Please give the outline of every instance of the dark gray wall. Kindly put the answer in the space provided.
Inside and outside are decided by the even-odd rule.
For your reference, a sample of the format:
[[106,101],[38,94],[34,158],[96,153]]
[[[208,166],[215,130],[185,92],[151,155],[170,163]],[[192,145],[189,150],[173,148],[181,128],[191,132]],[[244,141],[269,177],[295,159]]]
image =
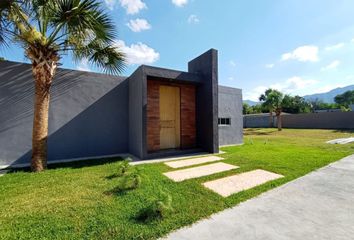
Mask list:
[[143,67],[139,67],[129,78],[129,152],[138,157],[143,159],[144,152],[143,148],[144,143],[143,142],[145,138],[143,136],[143,121],[144,123],[143,114],[144,108],[143,104],[144,86],[144,80],[145,76],[144,74]]
[[243,141],[243,127],[242,104],[242,91],[239,89],[228,87],[223,86],[219,86],[218,93],[218,101],[219,105],[218,109],[219,115],[218,113],[219,118],[231,118],[231,125],[225,126],[219,126],[219,142],[220,146],[224,145],[241,144]]
[[203,78],[203,83],[197,88],[196,101],[196,114],[197,136],[197,141],[204,150],[208,152],[215,153],[219,151],[218,122],[218,56],[217,50],[211,49],[188,63],[188,72],[198,74]]
[[319,113],[299,114],[287,115],[282,117],[282,123],[285,128],[303,128],[326,129],[354,129],[354,112],[325,112],[323,113]]
[[[111,155],[129,151],[127,142],[128,136],[128,83],[124,78],[93,73],[59,69],[54,80],[51,92],[51,99],[49,117],[48,161],[64,159]],[[10,62],[0,62],[0,165],[5,165],[29,163],[31,152],[31,143],[33,108],[33,81],[30,64],[26,64]]]
[[[354,112],[323,112],[321,113],[315,113],[293,114],[282,114],[282,126],[285,128],[323,129],[354,129]],[[245,115],[243,121],[244,119],[244,128],[254,128],[269,127],[269,114],[265,114],[263,115]],[[274,122],[273,127],[277,126],[276,125],[276,118],[277,117],[273,116]]]
[[[270,117],[269,113],[265,113],[263,114],[256,114],[244,115],[243,118],[243,127],[246,128],[265,128],[269,127],[270,121]],[[273,118],[273,127],[277,126],[276,125],[276,120],[275,113],[272,118]]]

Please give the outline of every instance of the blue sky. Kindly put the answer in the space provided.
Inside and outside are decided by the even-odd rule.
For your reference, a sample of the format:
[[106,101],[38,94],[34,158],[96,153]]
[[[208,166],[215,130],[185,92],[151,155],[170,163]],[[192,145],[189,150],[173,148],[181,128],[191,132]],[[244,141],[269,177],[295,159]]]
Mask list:
[[[268,87],[276,88],[286,93],[303,95],[327,91],[333,88],[354,84],[354,1],[350,0],[251,0],[158,0],[102,0],[116,23],[119,36],[116,42],[128,55],[129,64],[123,75],[129,75],[138,65],[144,64],[182,70],[187,70],[187,62],[210,48],[219,50],[219,84],[235,87],[243,89],[244,99],[256,100],[261,93]],[[75,65],[69,56],[62,58],[63,67],[68,68],[97,71],[84,61]],[[21,50],[15,47],[1,53],[7,60],[26,61]]]

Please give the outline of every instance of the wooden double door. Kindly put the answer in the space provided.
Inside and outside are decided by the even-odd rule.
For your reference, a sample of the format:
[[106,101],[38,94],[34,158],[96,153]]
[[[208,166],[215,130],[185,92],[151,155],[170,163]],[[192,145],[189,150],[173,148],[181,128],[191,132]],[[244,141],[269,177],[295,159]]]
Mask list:
[[181,133],[180,126],[181,128],[180,115],[181,108],[180,93],[180,88],[175,86],[159,85],[159,96],[160,102],[159,106],[160,120],[160,149],[169,149],[180,148],[180,139]]

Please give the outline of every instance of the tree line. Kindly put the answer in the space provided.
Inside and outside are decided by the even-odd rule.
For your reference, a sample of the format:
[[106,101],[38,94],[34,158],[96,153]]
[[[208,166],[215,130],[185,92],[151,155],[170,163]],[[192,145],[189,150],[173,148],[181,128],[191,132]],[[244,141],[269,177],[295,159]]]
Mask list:
[[317,99],[316,100],[306,101],[304,98],[297,95],[296,96],[292,96],[288,94],[285,94],[277,90],[269,88],[262,94],[259,98],[260,103],[253,106],[251,106],[247,103],[243,103],[243,114],[270,113],[270,126],[273,127],[273,113],[275,113],[277,120],[278,130],[281,130],[281,113],[283,112],[295,114],[300,113],[306,113],[315,112],[316,110],[339,109],[343,111],[350,111],[350,105],[354,103],[354,91],[347,91],[342,94],[337,95],[334,99],[335,103],[325,103]]

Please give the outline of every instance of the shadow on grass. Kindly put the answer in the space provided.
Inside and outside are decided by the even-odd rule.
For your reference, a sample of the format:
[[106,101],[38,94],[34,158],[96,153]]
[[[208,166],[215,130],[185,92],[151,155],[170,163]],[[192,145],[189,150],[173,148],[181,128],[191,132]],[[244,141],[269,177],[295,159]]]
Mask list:
[[335,133],[343,133],[354,134],[354,130],[352,129],[337,129],[332,131]]
[[122,177],[122,175],[118,174],[114,173],[116,174],[112,174],[108,176],[104,177],[105,179],[110,180],[120,177]]
[[[71,162],[59,163],[49,163],[47,169],[50,170],[55,169],[66,168],[77,169],[85,167],[90,167],[119,162],[123,161],[125,159],[118,157],[114,157],[116,158],[108,158],[98,159],[84,160]],[[18,168],[10,169],[9,173],[18,172],[31,172],[31,171],[30,167],[26,167],[22,168]]]
[[67,168],[79,168],[96,166],[113,163],[123,161],[124,159],[119,157],[116,157],[112,158],[95,159],[79,161],[74,162],[62,163],[50,164],[48,167],[48,169]]
[[115,196],[119,197],[123,196],[127,194],[127,192],[134,190],[132,189],[128,189],[124,190],[120,189],[113,189],[111,190],[110,190],[103,192],[104,195],[109,196]]
[[255,135],[262,136],[271,135],[276,132],[278,132],[278,130],[277,129],[273,130],[268,130],[266,131],[262,128],[249,128],[245,130],[244,133],[245,136],[251,135]]

